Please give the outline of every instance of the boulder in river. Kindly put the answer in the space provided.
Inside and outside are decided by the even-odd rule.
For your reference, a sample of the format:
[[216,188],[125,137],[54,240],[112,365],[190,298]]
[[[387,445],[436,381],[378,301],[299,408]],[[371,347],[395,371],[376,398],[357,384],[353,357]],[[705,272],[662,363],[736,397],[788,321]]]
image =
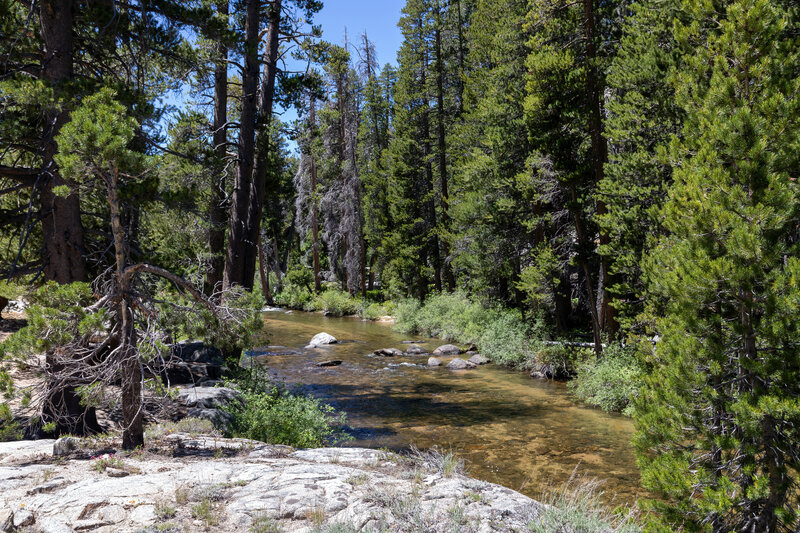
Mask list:
[[314,366],[321,367],[329,367],[338,366],[342,364],[342,360],[328,360],[324,361],[318,362]]
[[423,348],[417,345],[413,344],[406,349],[406,353],[412,355],[419,355],[426,354],[429,352]]
[[469,363],[470,362],[477,365],[481,365],[489,363],[490,361],[488,358],[480,354],[471,355],[473,356],[468,359]]
[[428,366],[431,367],[441,366],[443,362],[439,359],[435,357],[429,357],[427,363]]
[[387,357],[400,356],[404,354],[401,350],[394,348],[384,348],[373,351],[373,355],[383,357]]
[[433,355],[457,355],[462,353],[461,349],[454,345],[450,344],[446,344],[440,346],[434,350]]
[[310,341],[309,345],[314,347],[324,345],[334,344],[339,341],[333,336],[325,332],[321,332],[314,336]]
[[477,365],[468,361],[459,358],[455,358],[449,362],[445,367],[452,370],[457,370],[472,369],[477,367]]

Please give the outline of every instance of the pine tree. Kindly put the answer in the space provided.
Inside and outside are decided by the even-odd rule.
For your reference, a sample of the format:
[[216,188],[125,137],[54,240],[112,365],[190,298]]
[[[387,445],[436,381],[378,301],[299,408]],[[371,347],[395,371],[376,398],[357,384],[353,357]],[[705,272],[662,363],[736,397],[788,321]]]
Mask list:
[[680,131],[682,114],[675,101],[673,85],[669,82],[677,67],[678,53],[671,30],[680,5],[680,0],[641,0],[633,5],[624,26],[620,46],[609,67],[608,78],[609,93],[608,116],[605,122],[605,134],[609,140],[609,160],[605,166],[605,177],[598,183],[597,196],[606,205],[607,213],[596,216],[598,224],[608,236],[608,242],[599,248],[599,254],[614,257],[610,272],[615,282],[609,289],[624,327],[631,328],[642,311],[644,299],[641,266],[642,257],[656,241],[662,231],[658,211],[664,202],[672,171],[668,156],[668,145],[671,137]]
[[776,0],[741,0],[726,2],[682,3],[690,24],[672,26],[686,66],[676,79],[676,98],[686,115],[682,138],[673,139],[674,181],[662,213],[669,234],[652,253],[647,269],[650,292],[668,302],[666,315],[658,324],[663,337],[656,350],[654,371],[636,404],[637,445],[644,486],[663,497],[654,503],[664,527],[689,531],[796,531],[800,506],[796,483],[800,461],[800,376],[799,321],[800,239],[800,190],[797,183],[800,157],[798,19],[797,7]]

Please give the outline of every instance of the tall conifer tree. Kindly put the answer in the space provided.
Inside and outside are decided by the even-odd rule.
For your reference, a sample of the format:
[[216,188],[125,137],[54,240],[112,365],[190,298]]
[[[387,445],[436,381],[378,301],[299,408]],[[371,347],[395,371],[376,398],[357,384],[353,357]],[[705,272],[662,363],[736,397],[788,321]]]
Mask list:
[[777,0],[739,0],[727,2],[682,3],[691,24],[673,26],[687,66],[677,78],[676,96],[686,115],[682,139],[675,137],[670,152],[675,163],[674,182],[662,213],[669,235],[653,253],[647,269],[652,294],[668,301],[667,314],[658,324],[664,338],[657,346],[653,372],[637,403],[637,445],[644,485],[664,498],[655,503],[664,527],[671,530],[729,532],[796,531],[799,505],[796,481],[800,464],[800,356],[800,299],[800,246],[798,236],[800,193],[797,182],[800,165],[800,76],[797,9]]

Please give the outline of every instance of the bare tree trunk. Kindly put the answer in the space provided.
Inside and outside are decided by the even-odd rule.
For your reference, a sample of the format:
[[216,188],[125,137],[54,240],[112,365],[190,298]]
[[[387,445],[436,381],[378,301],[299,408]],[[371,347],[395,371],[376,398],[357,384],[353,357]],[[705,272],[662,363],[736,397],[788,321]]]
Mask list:
[[263,250],[263,239],[259,239],[258,244],[259,266],[259,270],[262,293],[267,304],[269,305],[273,305],[274,301],[270,291],[269,280],[269,265]]
[[[602,131],[602,119],[601,98],[597,73],[596,41],[594,14],[594,0],[584,0],[585,34],[587,62],[587,96],[589,100],[590,114],[590,129],[591,147],[595,184],[599,184],[604,176],[604,167],[607,157],[607,143]],[[614,336],[618,330],[618,326],[608,292],[611,282],[609,274],[609,256],[600,255],[601,267],[597,296],[599,311],[599,324],[610,336]],[[601,201],[597,201],[597,214],[601,215],[607,212],[605,204]],[[609,240],[608,235],[604,232],[600,233],[600,245],[608,244]]]
[[[312,150],[309,148],[311,165],[310,172],[311,178],[312,222],[312,249],[313,261],[314,289],[316,293],[321,292],[320,267],[319,252],[319,232],[318,213],[317,190],[317,173],[316,162]],[[309,117],[312,140],[312,146],[316,130],[316,109],[315,98],[312,96],[310,100],[310,115]]]
[[[43,187],[40,198],[40,203],[44,250],[45,278],[62,284],[86,280],[88,274],[84,255],[84,232],[81,221],[79,196],[75,191],[65,198],[54,194],[54,187],[66,184],[60,175],[53,159],[58,150],[54,139],[60,129],[69,119],[68,109],[59,111],[54,109],[45,113],[46,123],[44,135],[43,172]],[[40,9],[41,31],[45,46],[44,56],[42,60],[42,77],[54,90],[57,97],[61,92],[61,85],[73,77],[73,0],[43,0]]]
[[[247,286],[245,272],[246,243],[248,227],[248,212],[250,200],[255,146],[255,127],[257,102],[259,25],[260,0],[247,0],[245,20],[245,65],[242,82],[242,95],[238,149],[238,170],[235,178],[229,222],[223,288],[227,289],[234,285]],[[248,288],[252,288],[252,277]]]
[[[446,153],[447,149],[445,135],[444,117],[445,113],[444,106],[444,70],[441,48],[441,21],[439,4],[438,0],[434,3],[435,31],[435,38],[437,101],[437,140],[438,162],[440,178],[440,186],[442,210],[441,215],[441,225],[445,232],[449,229],[448,200],[448,183]],[[455,288],[455,282],[452,270],[448,261],[449,255],[449,247],[446,239],[442,239],[441,247],[445,260],[442,268],[445,283],[448,291],[452,292]]]
[[[228,50],[226,45],[221,38],[217,44],[217,62],[214,73],[214,108],[213,139],[215,155],[215,179],[219,180],[212,189],[212,196],[209,207],[209,248],[211,257],[208,269],[206,273],[206,284],[207,290],[211,294],[223,280],[225,264],[224,254],[225,240],[225,230],[227,219],[227,211],[225,207],[225,181],[223,176],[227,151],[227,123],[228,81],[227,66]],[[223,0],[217,3],[217,13],[226,19],[229,11],[228,0]]]
[[125,275],[129,253],[125,232],[120,216],[119,183],[119,170],[115,168],[111,176],[107,178],[107,184],[116,267],[116,297],[118,301],[116,320],[120,339],[118,351],[121,373],[121,394],[123,417],[123,436],[122,445],[123,449],[130,450],[143,445],[143,429],[142,374],[137,352],[137,337],[129,299],[131,289],[130,284],[130,276]]
[[250,289],[253,287],[257,251],[255,246],[260,236],[261,224],[268,172],[271,129],[277,68],[282,0],[273,0],[269,5],[267,42],[261,84],[258,117],[258,126],[252,189],[247,212],[247,228],[244,261],[244,286]]

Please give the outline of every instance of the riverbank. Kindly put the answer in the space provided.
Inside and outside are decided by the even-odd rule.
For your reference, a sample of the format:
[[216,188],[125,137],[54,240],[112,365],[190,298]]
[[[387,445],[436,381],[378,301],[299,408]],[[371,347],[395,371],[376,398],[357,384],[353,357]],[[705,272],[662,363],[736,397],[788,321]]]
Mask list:
[[333,448],[299,450],[239,439],[213,439],[172,433],[137,453],[111,455],[119,444],[112,440],[67,439],[0,443],[0,531],[23,530],[59,532],[90,530],[102,532],[147,531],[309,532],[404,531],[448,532],[453,531],[527,531],[530,524],[541,522],[543,505],[506,487],[471,479],[458,471],[457,464],[444,462],[441,456],[405,457],[391,453],[365,449]]
[[286,292],[275,297],[281,304],[293,309],[322,313],[326,316],[353,316],[392,324],[396,330],[409,335],[424,335],[467,346],[473,346],[495,364],[526,372],[535,378],[567,381],[575,399],[608,412],[620,412],[628,416],[632,415],[632,401],[637,395],[645,370],[641,361],[652,348],[650,340],[628,339],[626,344],[614,343],[605,346],[602,357],[597,357],[590,344],[563,339],[551,339],[546,328],[541,322],[524,319],[518,311],[498,306],[488,307],[471,299],[463,292],[434,294],[423,302],[414,299],[369,303],[338,289],[330,288],[315,296],[310,291],[290,285]]

